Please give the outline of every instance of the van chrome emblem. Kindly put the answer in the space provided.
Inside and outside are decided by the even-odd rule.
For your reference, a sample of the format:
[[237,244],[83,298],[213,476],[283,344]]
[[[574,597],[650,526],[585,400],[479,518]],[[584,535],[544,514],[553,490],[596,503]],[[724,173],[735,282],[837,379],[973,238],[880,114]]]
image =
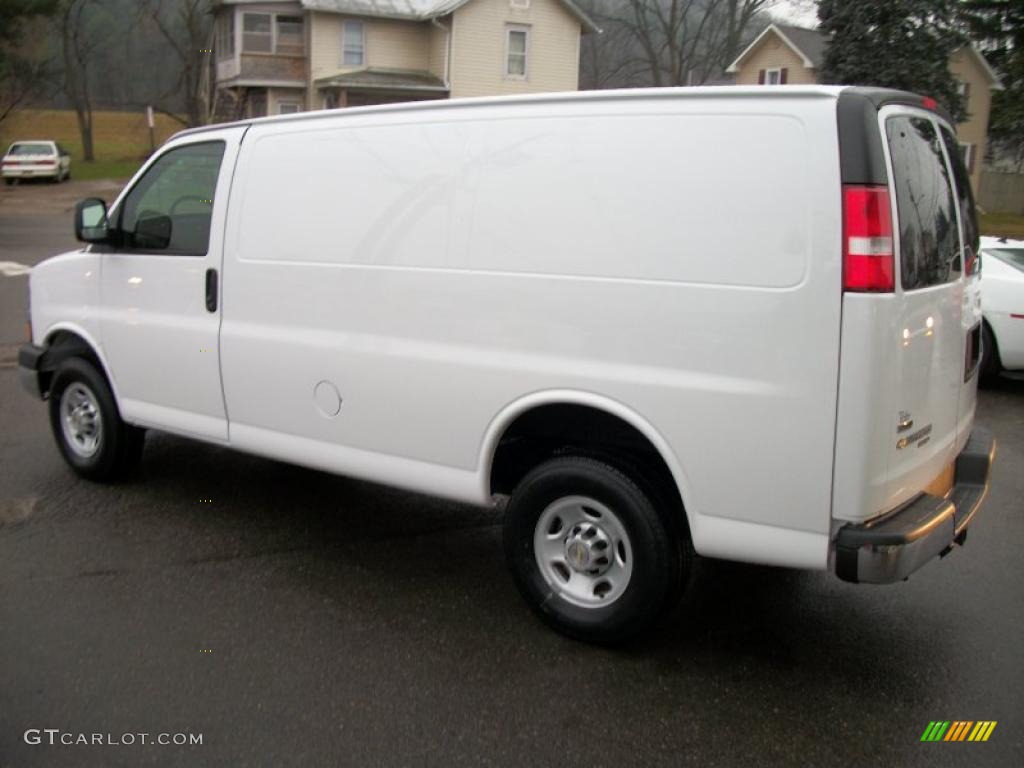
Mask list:
[[905,437],[898,440],[896,446],[898,450],[905,448],[912,444],[916,443],[920,447],[929,441],[932,430],[932,423]]
[[912,415],[908,411],[899,410],[899,419],[896,432],[901,433],[910,429],[913,425]]

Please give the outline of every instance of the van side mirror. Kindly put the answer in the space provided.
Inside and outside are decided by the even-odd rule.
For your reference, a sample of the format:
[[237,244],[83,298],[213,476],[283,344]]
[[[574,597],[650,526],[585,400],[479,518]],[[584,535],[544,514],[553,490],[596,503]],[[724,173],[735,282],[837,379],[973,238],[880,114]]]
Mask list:
[[167,248],[171,240],[172,222],[170,216],[154,213],[139,218],[136,223],[136,228],[131,237],[132,245],[141,249],[161,250]]
[[88,198],[77,203],[75,209],[74,229],[76,238],[80,241],[91,243],[107,242],[109,236],[106,205],[103,200],[96,198]]

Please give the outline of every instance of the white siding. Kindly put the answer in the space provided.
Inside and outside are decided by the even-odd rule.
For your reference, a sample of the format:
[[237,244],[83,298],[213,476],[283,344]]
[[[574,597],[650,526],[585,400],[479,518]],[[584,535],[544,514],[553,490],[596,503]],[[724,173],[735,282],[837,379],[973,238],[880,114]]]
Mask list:
[[[452,97],[512,94],[551,91],[572,91],[578,88],[580,22],[557,0],[533,0],[526,10],[512,7],[509,0],[472,0],[455,12],[452,58]],[[526,80],[505,77],[506,29],[508,24],[530,26],[528,73]]]
[[342,49],[342,28],[346,17],[334,14],[313,13],[313,50],[310,65],[311,76],[313,80],[339,73],[359,70],[368,67],[388,69],[415,70],[428,70],[431,54],[431,27],[428,23],[373,19],[351,19],[364,22],[365,28],[365,63],[360,66],[343,66],[341,61]]

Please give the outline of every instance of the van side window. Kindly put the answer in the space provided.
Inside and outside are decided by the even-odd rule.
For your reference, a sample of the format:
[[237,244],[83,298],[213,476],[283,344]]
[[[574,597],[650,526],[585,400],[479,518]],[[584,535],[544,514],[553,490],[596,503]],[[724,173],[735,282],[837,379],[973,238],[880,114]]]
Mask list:
[[156,160],[127,195],[121,208],[119,226],[122,250],[154,252],[181,255],[205,255],[208,251],[213,199],[225,146],[223,141],[192,144],[170,150]]
[[898,211],[902,286],[904,290],[912,290],[949,282],[959,276],[959,238],[952,185],[937,133],[931,121],[924,118],[897,116],[885,121],[892,161]]
[[964,230],[964,263],[968,274],[976,274],[980,269],[981,261],[977,259],[980,243],[979,237],[980,233],[970,179],[962,157],[958,141],[948,128],[942,127],[941,131],[954,176]]

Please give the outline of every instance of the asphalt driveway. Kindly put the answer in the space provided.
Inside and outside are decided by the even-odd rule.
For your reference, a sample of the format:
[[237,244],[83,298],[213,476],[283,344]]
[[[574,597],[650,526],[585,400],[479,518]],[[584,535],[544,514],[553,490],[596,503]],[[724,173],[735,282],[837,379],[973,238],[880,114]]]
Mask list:
[[[543,628],[520,600],[501,560],[499,511],[465,507],[164,436],[150,434],[142,473],[127,483],[109,486],[86,483],[66,470],[48,433],[45,406],[19,391],[11,355],[23,334],[25,276],[0,280],[0,422],[0,767],[147,765],[586,765],[1024,766],[1024,519],[1024,383],[1009,381],[982,394],[978,417],[1001,441],[990,495],[965,546],[901,584],[885,587],[847,585],[826,574],[703,561],[689,597],[653,634],[629,646],[611,651],[569,641]],[[18,186],[0,196],[0,260],[29,264],[70,246],[70,198],[24,200]],[[994,720],[998,723],[987,743],[921,743],[920,736],[933,720]],[[47,744],[45,730],[112,737],[121,744]],[[141,734],[201,734],[202,745],[140,744]]]

